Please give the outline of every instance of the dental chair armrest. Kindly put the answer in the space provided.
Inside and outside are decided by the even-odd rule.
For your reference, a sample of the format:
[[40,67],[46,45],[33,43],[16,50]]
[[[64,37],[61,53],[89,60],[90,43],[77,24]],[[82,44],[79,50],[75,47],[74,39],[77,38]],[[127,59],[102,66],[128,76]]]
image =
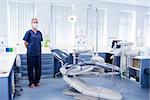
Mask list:
[[[56,52],[54,57],[61,63],[61,66],[64,66],[64,62],[57,56],[55,55],[57,55]],[[54,54],[54,53],[53,52],[53,54]]]
[[77,57],[76,56],[75,60],[80,60],[83,64],[85,61],[85,60],[81,58]]

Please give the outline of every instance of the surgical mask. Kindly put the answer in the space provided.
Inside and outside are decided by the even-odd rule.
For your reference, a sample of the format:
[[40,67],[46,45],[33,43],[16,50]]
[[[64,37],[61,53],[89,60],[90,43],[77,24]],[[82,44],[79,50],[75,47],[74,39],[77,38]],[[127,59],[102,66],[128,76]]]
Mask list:
[[37,29],[38,25],[37,23],[33,23],[32,26],[34,29]]

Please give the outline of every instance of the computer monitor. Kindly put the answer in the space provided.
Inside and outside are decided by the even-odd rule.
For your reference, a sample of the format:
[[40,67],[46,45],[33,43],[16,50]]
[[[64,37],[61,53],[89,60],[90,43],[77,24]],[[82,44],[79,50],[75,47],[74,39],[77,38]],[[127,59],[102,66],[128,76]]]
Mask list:
[[122,40],[114,40],[113,39],[111,48],[114,48],[115,44],[116,44],[117,44],[116,46],[116,48],[121,48],[121,45],[118,45],[117,43],[121,41]]

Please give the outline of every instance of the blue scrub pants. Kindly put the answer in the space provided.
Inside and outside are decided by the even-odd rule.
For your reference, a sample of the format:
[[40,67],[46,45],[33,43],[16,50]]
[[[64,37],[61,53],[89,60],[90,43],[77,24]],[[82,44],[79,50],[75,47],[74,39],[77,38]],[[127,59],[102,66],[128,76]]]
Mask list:
[[40,82],[41,74],[41,55],[35,55],[28,53],[27,54],[27,64],[28,68],[27,66],[28,71],[29,85],[34,84],[36,84]]

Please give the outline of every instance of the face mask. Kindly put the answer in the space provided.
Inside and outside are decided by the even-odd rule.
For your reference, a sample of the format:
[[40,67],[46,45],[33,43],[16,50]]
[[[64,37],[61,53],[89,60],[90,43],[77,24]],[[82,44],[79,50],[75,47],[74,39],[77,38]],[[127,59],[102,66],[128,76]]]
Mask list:
[[37,29],[38,25],[37,23],[33,23],[32,26],[34,29]]

